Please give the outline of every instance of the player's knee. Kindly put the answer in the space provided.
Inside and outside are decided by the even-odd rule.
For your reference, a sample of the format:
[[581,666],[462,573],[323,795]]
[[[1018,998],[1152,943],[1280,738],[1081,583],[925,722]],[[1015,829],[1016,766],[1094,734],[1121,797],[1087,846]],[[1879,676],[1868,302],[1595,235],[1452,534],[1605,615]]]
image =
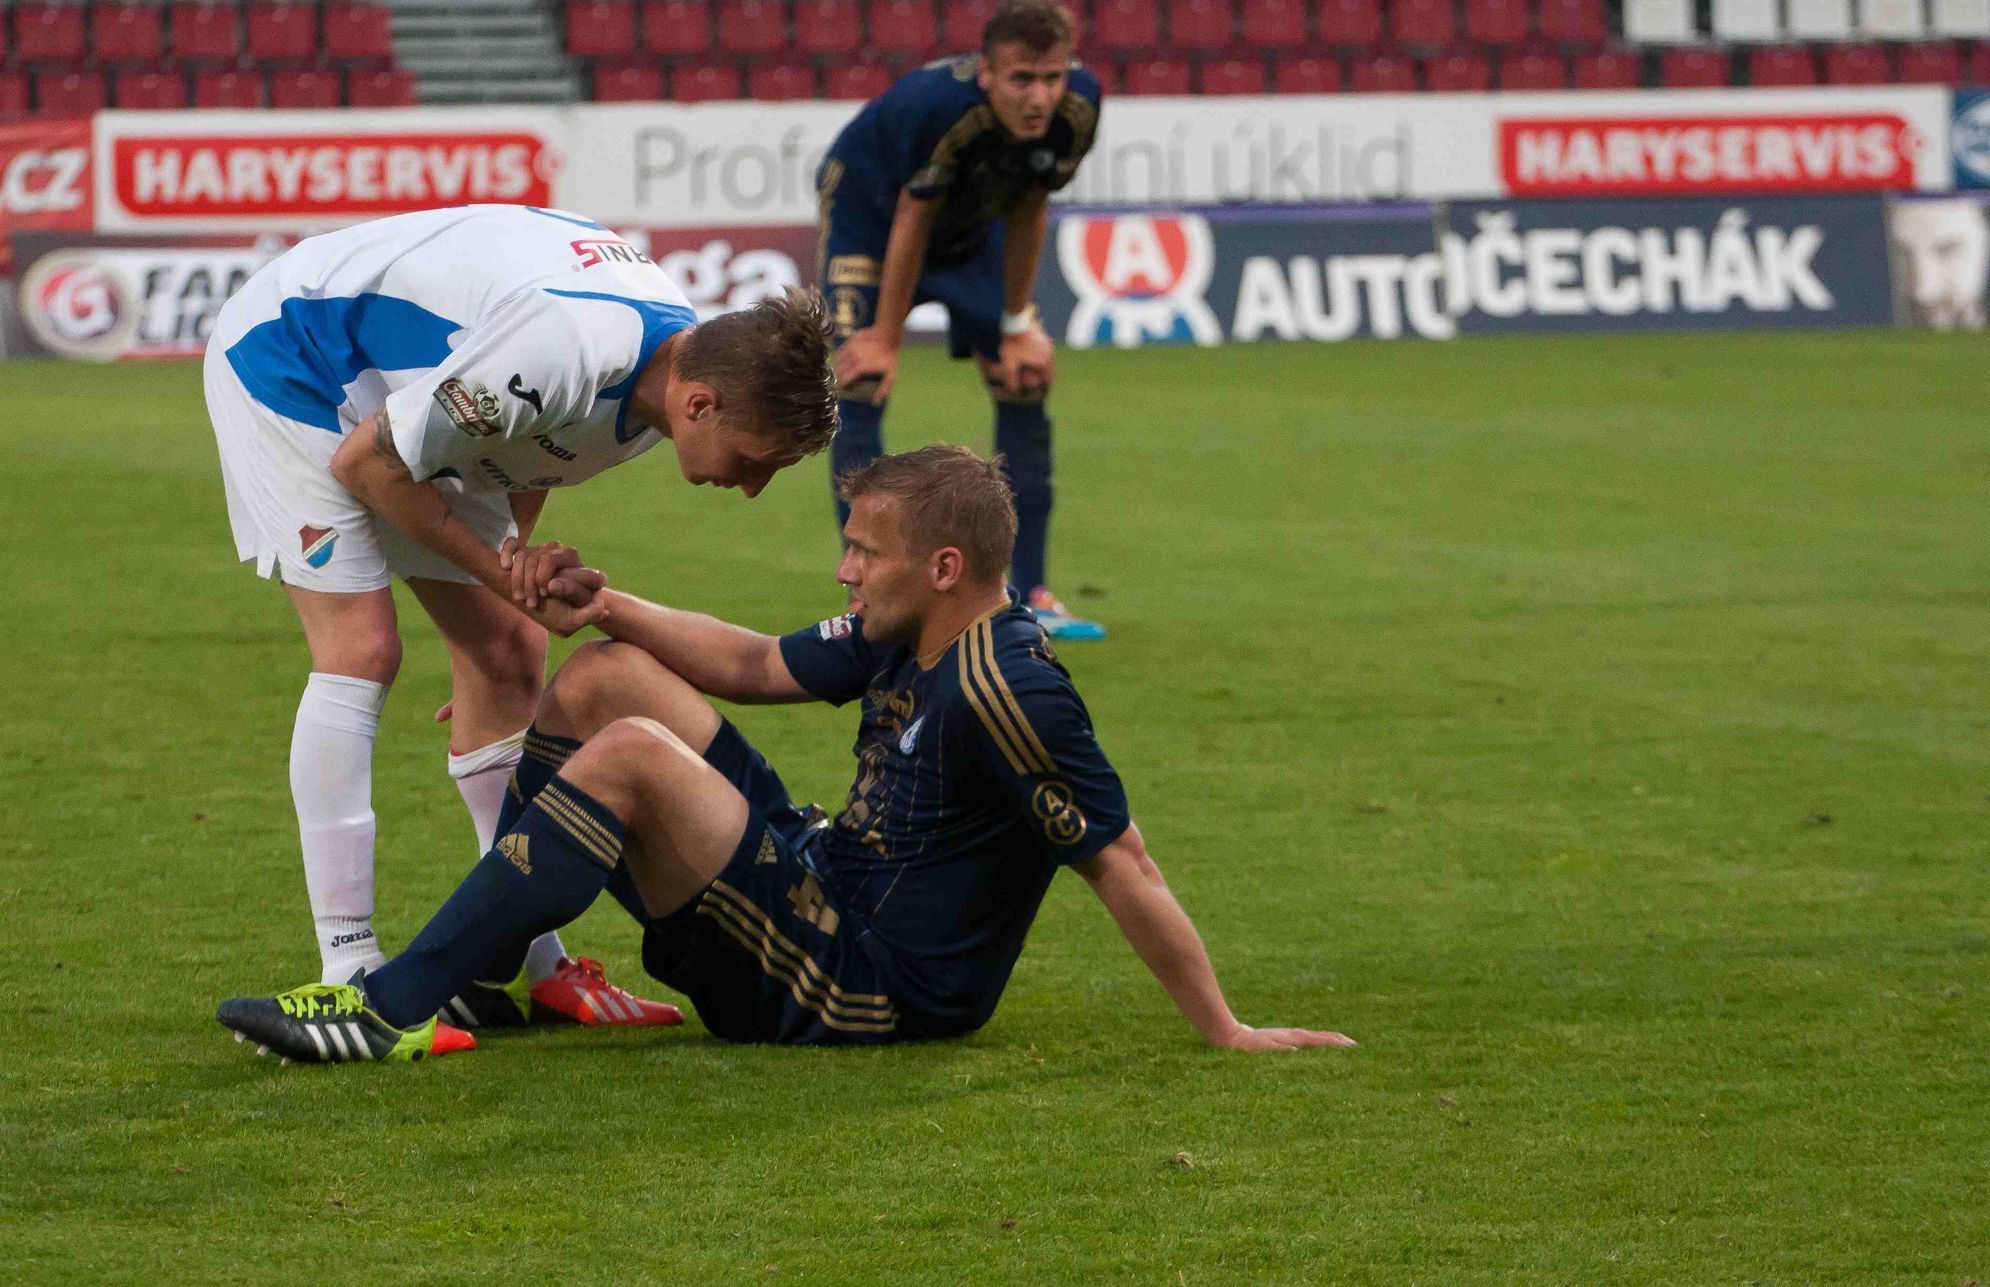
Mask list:
[[650,788],[667,787],[683,773],[703,764],[702,758],[661,722],[644,716],[627,716],[613,719],[587,740],[584,750],[594,772],[605,772],[622,783]]
[[403,655],[402,641],[395,629],[388,627],[343,634],[334,643],[329,656],[314,659],[314,666],[318,669],[368,680],[383,685],[391,685],[397,676]]
[[568,722],[584,737],[616,720],[617,709],[629,696],[653,680],[663,668],[655,658],[636,645],[600,639],[580,646],[569,656],[556,675],[547,700],[557,703]]

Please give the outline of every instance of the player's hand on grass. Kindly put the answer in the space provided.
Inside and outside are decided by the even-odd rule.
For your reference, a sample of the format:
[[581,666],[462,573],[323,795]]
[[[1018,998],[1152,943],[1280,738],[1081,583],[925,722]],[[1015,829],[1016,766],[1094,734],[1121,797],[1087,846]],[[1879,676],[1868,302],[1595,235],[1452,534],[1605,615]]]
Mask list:
[[1029,331],[1003,337],[995,373],[1003,388],[1012,393],[1029,393],[1047,391],[1054,377],[1054,350],[1048,335],[1039,327],[1032,327]]
[[[897,346],[871,326],[854,331],[838,350],[836,356],[836,380],[840,389],[853,396],[867,396],[872,405],[882,406],[889,396],[897,376],[899,355]],[[876,385],[867,392],[856,387],[874,380]]]
[[1298,1028],[1254,1028],[1239,1023],[1234,1029],[1209,1039],[1211,1044],[1223,1048],[1251,1051],[1294,1050],[1323,1046],[1352,1047],[1358,1043],[1340,1032],[1315,1031]]

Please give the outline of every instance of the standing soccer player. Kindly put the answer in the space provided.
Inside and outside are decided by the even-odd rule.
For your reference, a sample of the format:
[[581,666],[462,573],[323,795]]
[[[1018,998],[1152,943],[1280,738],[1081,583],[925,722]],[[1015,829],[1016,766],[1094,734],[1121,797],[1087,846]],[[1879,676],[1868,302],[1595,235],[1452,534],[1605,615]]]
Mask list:
[[[375,817],[371,804],[372,749],[380,713],[402,657],[389,578],[403,577],[450,650],[453,718],[448,766],[486,850],[543,685],[548,631],[567,636],[604,613],[592,593],[603,581],[563,547],[526,545],[550,488],[575,485],[670,438],[685,479],[758,494],[776,471],[822,449],[836,429],[822,302],[800,292],[700,324],[677,287],[645,256],[599,224],[569,213],[514,206],[471,206],[391,217],[304,241],[259,271],[221,311],[206,354],[205,385],[239,557],[281,581],[306,634],[312,665],[292,732],[290,776],[324,981],[340,983],[384,961],[373,930]],[[554,934],[535,942],[520,977],[458,997],[451,1015],[463,1024],[524,1023],[535,1007],[584,1022],[674,1023],[677,1012],[610,987],[592,961],[569,961]],[[539,570],[564,565],[550,583]]]
[[[1047,536],[1052,502],[1051,423],[1044,404],[1053,379],[1053,349],[1032,305],[1033,284],[1046,235],[1049,194],[1067,185],[1093,143],[1102,96],[1097,79],[1072,61],[1076,26],[1067,9],[1051,0],[1008,0],[985,24],[980,53],[937,61],[907,75],[853,119],[833,144],[818,176],[821,234],[818,277],[835,321],[841,427],[831,453],[835,478],[862,468],[882,452],[882,412],[895,381],[906,316],[915,304],[936,300],[948,308],[951,356],[975,356],[995,403],[995,446],[1005,463],[1021,521],[1010,575],[1049,634],[1058,639],[1100,639],[1104,628],[1072,616],[1046,585]],[[850,513],[839,498],[839,524]]]

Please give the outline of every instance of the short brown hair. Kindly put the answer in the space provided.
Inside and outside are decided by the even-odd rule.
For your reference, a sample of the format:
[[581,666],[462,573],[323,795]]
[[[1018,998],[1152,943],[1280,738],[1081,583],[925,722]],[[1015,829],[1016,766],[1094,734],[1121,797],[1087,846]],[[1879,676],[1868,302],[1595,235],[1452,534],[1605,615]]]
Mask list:
[[908,545],[921,554],[951,545],[961,550],[969,577],[982,582],[1005,574],[1012,557],[1018,525],[1012,492],[1001,457],[984,458],[962,445],[936,444],[910,452],[879,456],[868,465],[844,474],[838,480],[838,492],[848,503],[873,492],[898,499]]
[[981,51],[984,57],[992,58],[997,45],[1005,43],[1020,43],[1032,53],[1043,54],[1062,46],[1072,46],[1076,43],[1077,25],[1070,11],[1056,0],[1007,0],[990,17],[983,29]]
[[788,287],[782,296],[765,299],[749,308],[709,319],[687,332],[673,370],[679,378],[711,384],[725,413],[743,412],[740,427],[759,436],[775,438],[809,456],[825,448],[836,432],[838,395],[829,358],[830,317],[822,297],[814,291]]

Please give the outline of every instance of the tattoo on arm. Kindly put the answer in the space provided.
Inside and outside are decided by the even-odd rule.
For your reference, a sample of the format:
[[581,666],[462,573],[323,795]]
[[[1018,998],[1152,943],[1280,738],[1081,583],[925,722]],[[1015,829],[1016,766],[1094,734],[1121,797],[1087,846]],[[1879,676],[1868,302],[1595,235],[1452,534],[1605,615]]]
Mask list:
[[404,473],[410,472],[400,457],[393,438],[392,427],[385,407],[375,414],[375,428],[372,439],[372,447],[375,455],[387,462],[399,472]]

